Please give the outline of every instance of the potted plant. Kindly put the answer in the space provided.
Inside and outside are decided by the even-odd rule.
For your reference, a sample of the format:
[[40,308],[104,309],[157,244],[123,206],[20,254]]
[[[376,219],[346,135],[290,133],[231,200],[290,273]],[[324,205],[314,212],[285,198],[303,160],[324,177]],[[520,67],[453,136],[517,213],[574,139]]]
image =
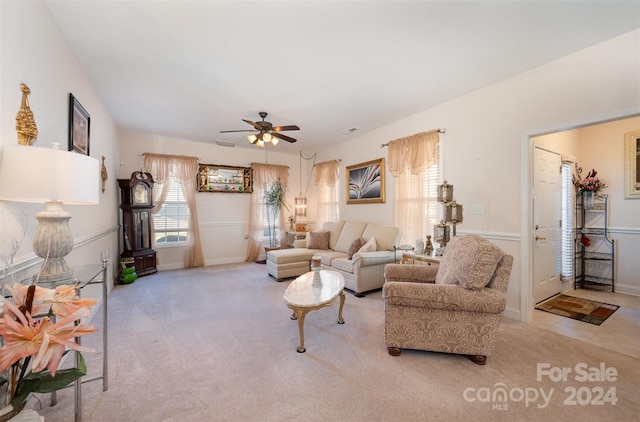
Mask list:
[[290,207],[286,201],[287,186],[278,179],[270,184],[265,184],[264,189],[263,201],[266,209],[269,237],[269,247],[273,248],[277,248],[279,244],[277,237],[276,225],[281,211],[283,208],[289,211]]

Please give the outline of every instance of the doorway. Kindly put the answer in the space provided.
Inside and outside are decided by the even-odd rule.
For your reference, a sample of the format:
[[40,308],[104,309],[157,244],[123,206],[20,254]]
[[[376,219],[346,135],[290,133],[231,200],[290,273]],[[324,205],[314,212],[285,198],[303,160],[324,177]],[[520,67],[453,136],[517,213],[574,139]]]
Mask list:
[[523,146],[521,150],[521,205],[521,234],[520,250],[521,256],[520,279],[520,320],[524,322],[531,322],[535,305],[534,292],[534,245],[536,233],[534,219],[534,166],[535,138],[555,133],[568,133],[573,130],[638,116],[638,108],[631,108],[602,115],[579,120],[541,129],[533,130],[523,133],[521,139]]

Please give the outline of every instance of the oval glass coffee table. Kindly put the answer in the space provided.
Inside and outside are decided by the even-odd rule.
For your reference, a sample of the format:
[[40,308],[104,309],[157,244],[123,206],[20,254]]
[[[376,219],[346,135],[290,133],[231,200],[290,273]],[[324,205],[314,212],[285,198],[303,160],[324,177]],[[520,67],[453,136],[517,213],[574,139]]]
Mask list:
[[337,272],[329,270],[321,270],[317,271],[312,271],[300,276],[289,284],[284,294],[284,299],[288,307],[294,311],[291,317],[292,321],[297,319],[298,323],[300,338],[300,344],[296,351],[303,354],[306,350],[304,347],[304,320],[307,313],[313,310],[317,310],[332,305],[339,296],[340,298],[340,304],[338,314],[338,324],[344,324],[342,313],[345,300],[343,276]]

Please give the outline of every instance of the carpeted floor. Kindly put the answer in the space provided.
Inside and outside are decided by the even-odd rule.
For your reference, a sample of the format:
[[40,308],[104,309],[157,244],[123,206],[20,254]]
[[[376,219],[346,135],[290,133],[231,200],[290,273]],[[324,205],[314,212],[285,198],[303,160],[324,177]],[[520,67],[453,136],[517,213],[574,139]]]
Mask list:
[[561,294],[537,305],[536,309],[596,325],[600,325],[617,310],[619,306],[567,295]]
[[[250,263],[165,272],[141,278],[131,285],[117,286],[109,297],[109,391],[102,392],[100,381],[83,385],[84,421],[380,421],[537,421],[541,420],[580,421],[637,421],[640,414],[640,366],[637,359],[506,318],[501,323],[495,354],[489,357],[486,366],[477,366],[464,356],[405,350],[400,357],[389,357],[384,342],[384,306],[379,290],[359,299],[348,293],[344,310],[345,325],[337,324],[337,304],[308,314],[305,321],[305,354],[296,353],[299,339],[296,321],[290,320],[291,312],[281,298],[289,282],[278,283],[267,276],[264,266]],[[47,398],[41,397],[42,413],[48,422],[73,421],[73,391],[68,389],[58,393],[59,404],[49,408]],[[101,354],[86,355],[91,376],[100,371]],[[83,343],[99,348],[101,335],[92,335]],[[40,405],[33,399],[29,406]]]

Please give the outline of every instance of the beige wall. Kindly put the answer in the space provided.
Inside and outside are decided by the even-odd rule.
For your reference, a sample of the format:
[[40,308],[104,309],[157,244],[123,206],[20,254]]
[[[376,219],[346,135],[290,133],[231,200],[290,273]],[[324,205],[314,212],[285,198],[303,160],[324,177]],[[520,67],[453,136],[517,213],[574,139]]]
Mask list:
[[[90,155],[100,160],[105,155],[107,169],[110,176],[105,193],[100,195],[100,205],[86,206],[64,206],[72,215],[70,225],[75,243],[74,250],[67,256],[67,261],[71,266],[100,262],[100,251],[109,250],[115,267],[117,247],[116,224],[116,187],[115,182],[119,145],[114,124],[51,17],[48,9],[42,2],[11,2],[1,1],[0,6],[0,41],[2,48],[0,52],[0,146],[17,145],[17,135],[15,129],[15,117],[21,103],[20,83],[26,83],[31,89],[29,100],[39,132],[36,142],[33,147],[49,148],[53,142],[58,142],[64,150],[68,144],[68,94],[72,92],[91,115]],[[40,260],[33,254],[32,243],[37,224],[34,215],[43,209],[44,205],[14,203],[0,201],[0,250],[4,257],[7,253],[11,237],[19,238],[21,230],[16,216],[22,212],[26,213],[28,224],[27,235],[15,259],[16,268],[27,267],[23,274],[29,274],[39,267]],[[83,296],[99,297],[99,286],[90,286],[83,291]],[[37,172],[38,168],[24,162],[24,171]],[[109,273],[110,286],[113,282],[113,265]],[[79,178],[88,176],[78,173]]]

